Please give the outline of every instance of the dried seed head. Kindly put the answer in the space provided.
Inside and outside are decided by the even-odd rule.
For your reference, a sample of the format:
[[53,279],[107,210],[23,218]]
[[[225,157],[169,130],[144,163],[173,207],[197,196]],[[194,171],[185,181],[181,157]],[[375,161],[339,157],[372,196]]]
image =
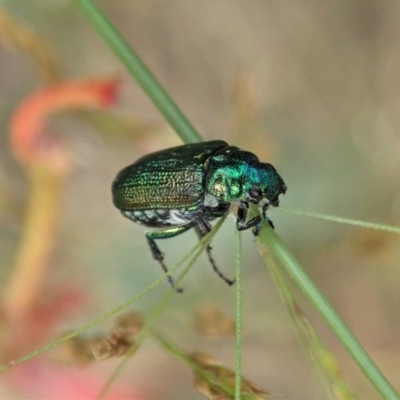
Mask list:
[[[197,390],[209,399],[217,400],[233,399],[235,388],[235,372],[223,366],[210,356],[204,353],[192,353],[188,357],[197,365],[193,366],[194,376],[194,385]],[[242,379],[241,388],[241,393],[249,395],[253,395],[255,400],[266,400],[270,399],[268,392],[246,379]]]
[[93,350],[94,357],[99,360],[104,360],[113,357],[120,357],[126,354],[126,353],[134,343],[134,339],[143,327],[143,319],[139,314],[131,312],[123,315],[117,318],[114,327],[106,338],[98,342]]
[[63,362],[70,365],[85,366],[96,360],[93,354],[93,349],[101,340],[101,338],[97,336],[88,338],[81,336],[75,336],[61,345],[58,349],[57,357]]

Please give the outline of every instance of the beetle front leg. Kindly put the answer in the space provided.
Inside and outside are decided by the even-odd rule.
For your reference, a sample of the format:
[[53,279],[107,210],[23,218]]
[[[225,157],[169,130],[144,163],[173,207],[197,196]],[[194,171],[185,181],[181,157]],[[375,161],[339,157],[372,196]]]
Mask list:
[[254,227],[253,232],[254,235],[257,236],[261,226],[261,217],[258,215],[247,221],[248,203],[243,203],[245,204],[239,204],[239,207],[237,213],[237,219],[236,224],[239,231],[245,230]]
[[266,214],[267,210],[268,210],[269,204],[267,203],[266,202],[263,206],[262,210],[262,214],[265,221],[270,225],[272,229],[275,229],[274,225],[272,221]]
[[[198,218],[198,222],[195,226],[196,233],[197,233],[200,240],[205,236],[211,231],[211,225],[205,220],[202,218]],[[221,278],[228,284],[231,285],[235,282],[235,279],[232,280],[227,278],[217,267],[211,253],[212,247],[208,244],[206,248],[207,254],[210,262],[214,270],[218,275]]]
[[[173,227],[161,230],[157,230],[146,232],[146,236],[153,258],[158,261],[165,273],[168,273],[168,269],[163,261],[164,255],[160,250],[157,245],[154,239],[165,239],[173,237],[183,233],[192,228],[193,224],[188,224],[188,225]],[[177,288],[172,277],[173,276],[168,275],[167,277],[170,284],[177,292],[183,292],[182,288]]]

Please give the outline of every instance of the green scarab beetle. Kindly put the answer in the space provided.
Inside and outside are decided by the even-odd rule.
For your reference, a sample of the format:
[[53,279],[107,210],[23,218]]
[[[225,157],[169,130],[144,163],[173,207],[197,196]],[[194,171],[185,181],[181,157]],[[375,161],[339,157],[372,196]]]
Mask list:
[[[260,162],[256,155],[219,140],[178,146],[146,155],[119,172],[112,185],[113,202],[123,215],[137,223],[156,229],[145,233],[153,256],[167,273],[167,268],[163,261],[164,257],[154,240],[170,238],[194,228],[200,239],[211,230],[210,221],[227,214],[232,203],[237,203],[238,209],[236,222],[238,231],[253,228],[253,232],[257,236],[261,222],[261,216],[256,216],[247,221],[247,214],[250,202],[261,207],[263,218],[273,226],[266,213],[269,206],[279,206],[279,194],[284,194],[287,188],[283,180],[271,164]],[[233,284],[235,280],[229,280],[218,270],[211,254],[211,247],[207,246],[207,252],[210,262],[217,274],[229,284]],[[170,284],[174,286],[173,279],[169,276]]]

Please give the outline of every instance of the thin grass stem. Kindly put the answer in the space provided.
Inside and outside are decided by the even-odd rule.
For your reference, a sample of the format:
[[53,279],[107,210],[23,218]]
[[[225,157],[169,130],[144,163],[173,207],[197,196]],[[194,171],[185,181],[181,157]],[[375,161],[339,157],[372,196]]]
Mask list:
[[240,231],[237,231],[236,236],[236,283],[236,329],[235,333],[236,345],[236,351],[235,358],[236,356],[235,371],[235,400],[241,400],[242,369],[242,305],[243,301],[242,278],[242,252],[241,235]]
[[293,214],[315,218],[345,224],[351,225],[359,227],[390,232],[400,234],[400,227],[382,224],[365,221],[347,218],[331,215],[317,213],[306,211],[298,210],[294,210],[286,208],[281,207],[277,210],[281,211],[286,212]]

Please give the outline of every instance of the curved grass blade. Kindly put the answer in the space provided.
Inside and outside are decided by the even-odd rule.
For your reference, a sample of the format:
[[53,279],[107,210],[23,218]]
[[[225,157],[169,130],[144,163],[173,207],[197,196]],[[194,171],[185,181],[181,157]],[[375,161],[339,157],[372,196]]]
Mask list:
[[363,348],[349,329],[313,282],[299,262],[295,258],[273,229],[264,220],[257,240],[262,254],[267,254],[269,249],[293,280],[300,288],[308,299],[316,308],[351,356],[384,399],[396,400],[400,400],[400,398],[393,388]]
[[118,31],[93,0],[74,0],[76,4],[81,10],[88,20],[125,66],[132,76],[145,92],[172,127],[185,143],[201,142],[203,139],[179,108],[136,53]]
[[338,363],[333,355],[323,344],[318,335],[305,315],[301,310],[292,293],[285,275],[281,273],[272,255],[269,252],[265,257],[267,262],[276,286],[295,326],[298,336],[306,354],[313,364],[325,390],[329,398],[333,400],[339,398],[345,400],[356,400],[356,396],[352,392],[341,376]]

